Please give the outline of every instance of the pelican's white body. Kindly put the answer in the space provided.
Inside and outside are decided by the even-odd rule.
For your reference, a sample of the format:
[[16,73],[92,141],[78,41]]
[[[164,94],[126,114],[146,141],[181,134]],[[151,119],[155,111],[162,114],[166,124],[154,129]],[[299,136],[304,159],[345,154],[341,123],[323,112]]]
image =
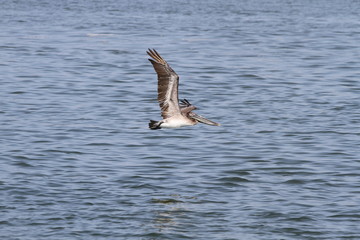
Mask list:
[[189,119],[190,118],[185,117],[182,115],[175,115],[175,116],[162,120],[163,123],[159,126],[162,128],[179,128],[185,126],[191,126],[197,124],[197,121]]

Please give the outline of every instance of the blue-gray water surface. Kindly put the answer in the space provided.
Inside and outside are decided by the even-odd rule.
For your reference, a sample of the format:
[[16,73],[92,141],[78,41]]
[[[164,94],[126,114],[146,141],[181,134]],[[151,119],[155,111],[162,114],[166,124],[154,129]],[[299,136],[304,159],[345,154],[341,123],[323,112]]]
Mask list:
[[[73,1],[0,0],[0,239],[12,240],[135,239],[213,239],[218,240],[253,239],[257,240],[302,239],[360,239],[360,2],[351,0],[287,1],[283,0],[267,1],[207,1],[133,0]],[[148,130],[149,119],[160,120],[160,110],[157,101],[157,78],[146,54],[147,48],[156,48],[180,76],[180,98],[186,98],[199,108],[196,112],[223,125],[219,127],[203,125],[174,129]]]

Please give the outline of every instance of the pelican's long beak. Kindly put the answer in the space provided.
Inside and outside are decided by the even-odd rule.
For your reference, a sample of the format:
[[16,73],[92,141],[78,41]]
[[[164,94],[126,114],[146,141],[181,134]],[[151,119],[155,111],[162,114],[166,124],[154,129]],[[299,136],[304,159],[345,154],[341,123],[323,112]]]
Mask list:
[[199,122],[209,125],[216,126],[220,126],[220,124],[207,119],[193,112],[190,112],[189,114],[191,118],[192,118],[198,121]]

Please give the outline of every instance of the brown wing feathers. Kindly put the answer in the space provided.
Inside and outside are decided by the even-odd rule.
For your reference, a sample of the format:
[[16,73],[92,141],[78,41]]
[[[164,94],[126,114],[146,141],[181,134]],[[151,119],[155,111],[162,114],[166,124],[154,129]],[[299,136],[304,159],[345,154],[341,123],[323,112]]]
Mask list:
[[[155,49],[152,50],[150,49],[149,48],[147,52],[150,57],[151,57],[156,61],[161,64],[165,65],[167,64],[165,60],[159,55]],[[152,59],[148,59],[151,61],[152,61]]]
[[162,57],[161,57],[154,48],[153,50],[149,49],[146,53],[153,59],[149,59],[153,66],[158,76],[158,99],[162,113],[162,118],[167,118],[179,113],[180,109],[178,105],[178,76]]

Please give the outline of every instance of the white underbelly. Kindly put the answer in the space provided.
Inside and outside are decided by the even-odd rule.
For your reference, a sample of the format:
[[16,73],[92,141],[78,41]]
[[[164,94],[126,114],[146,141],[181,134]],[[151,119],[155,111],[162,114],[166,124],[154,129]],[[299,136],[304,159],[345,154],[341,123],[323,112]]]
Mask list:
[[161,124],[161,128],[179,128],[185,126],[189,126],[197,124],[195,123],[190,120],[186,118],[169,118],[168,120],[167,118],[165,122]]

